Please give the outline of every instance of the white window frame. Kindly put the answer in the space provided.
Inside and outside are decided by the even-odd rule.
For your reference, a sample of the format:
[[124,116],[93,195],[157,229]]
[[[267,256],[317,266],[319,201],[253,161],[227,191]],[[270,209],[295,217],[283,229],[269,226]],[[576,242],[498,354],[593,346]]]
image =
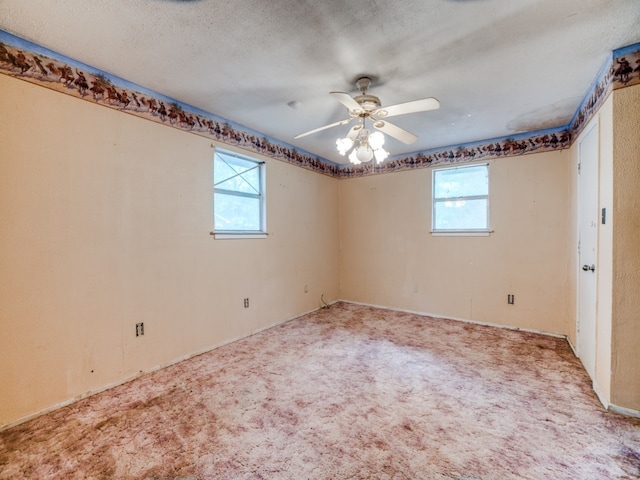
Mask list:
[[[432,217],[431,232],[432,236],[488,236],[492,231],[490,228],[490,171],[488,163],[460,165],[454,167],[434,168],[432,171]],[[471,228],[457,229],[438,229],[435,227],[436,223],[436,204],[448,201],[473,200],[479,199],[486,199],[486,228],[476,229]],[[436,178],[439,172],[451,170],[459,170],[479,166],[485,166],[487,170],[487,180],[488,182],[486,195],[461,195],[453,197],[440,197],[436,198]]]
[[[265,178],[266,162],[230,151],[216,148],[214,151],[213,186],[214,197],[213,206],[213,223],[214,227],[213,234],[215,239],[232,239],[255,238],[266,238],[267,234],[266,227],[266,209]],[[260,218],[260,226],[259,230],[226,230],[216,229],[216,223],[215,218],[216,214],[215,197],[216,194],[230,195],[230,196],[254,198],[259,200]],[[255,164],[255,168],[259,169],[259,192],[254,194],[253,193],[239,192],[217,187],[215,168],[215,155],[237,158],[246,162],[250,162]]]

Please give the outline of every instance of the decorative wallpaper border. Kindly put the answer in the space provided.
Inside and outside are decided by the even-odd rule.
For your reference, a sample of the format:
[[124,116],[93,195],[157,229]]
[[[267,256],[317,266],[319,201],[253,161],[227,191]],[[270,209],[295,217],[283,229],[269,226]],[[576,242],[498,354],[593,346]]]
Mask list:
[[387,160],[382,165],[373,165],[369,164],[352,167],[348,165],[340,167],[340,178],[350,178],[375,174],[387,173],[429,167],[444,164],[451,164],[466,163],[486,159],[517,156],[532,153],[560,150],[570,147],[572,135],[568,127],[560,127],[531,133],[531,132],[505,137],[460,145],[453,147],[443,147],[414,153],[409,155]]
[[104,106],[198,135],[213,139],[224,144],[235,146],[326,175],[337,177],[339,173],[337,164],[309,153],[238,124],[155,92],[121,78],[82,63],[4,31],[0,29],[0,72],[19,79]]
[[617,89],[640,84],[640,42],[629,46],[614,50],[598,76],[569,124],[574,138],[577,137],[605,101],[611,91]]
[[88,101],[153,121],[286,162],[290,164],[332,177],[349,178],[429,167],[442,164],[465,163],[480,160],[567,149],[613,90],[640,84],[640,43],[614,50],[569,124],[555,128],[428,150],[391,158],[380,165],[340,165],[259,133],[248,128],[152,91],[123,79],[74,60],[4,31],[0,29],[0,73],[14,77]]
[[349,178],[429,167],[444,164],[455,164],[502,157],[510,157],[569,148],[604,102],[612,90],[640,84],[640,43],[614,50],[585,97],[569,124],[541,131],[525,133],[472,143],[433,149],[414,153],[407,156],[393,157],[380,165],[340,166],[340,178]]

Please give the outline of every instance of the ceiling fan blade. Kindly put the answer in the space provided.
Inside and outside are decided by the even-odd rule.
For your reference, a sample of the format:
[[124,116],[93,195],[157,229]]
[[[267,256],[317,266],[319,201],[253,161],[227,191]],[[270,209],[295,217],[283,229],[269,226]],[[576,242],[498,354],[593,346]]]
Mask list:
[[393,124],[381,120],[377,120],[373,122],[373,127],[392,137],[406,144],[412,144],[417,140],[417,136]]
[[372,115],[379,117],[385,118],[393,116],[433,110],[440,108],[440,104],[438,100],[432,97],[422,99],[380,108],[372,112]]
[[354,111],[359,113],[364,112],[363,108],[360,105],[350,94],[343,92],[330,92],[330,94],[346,107],[350,112]]
[[344,125],[352,121],[354,119],[352,118],[348,118],[350,119],[345,119],[334,123],[317,128],[300,134],[294,137],[294,139],[298,139],[308,135],[316,133],[321,131],[327,129],[337,126]]

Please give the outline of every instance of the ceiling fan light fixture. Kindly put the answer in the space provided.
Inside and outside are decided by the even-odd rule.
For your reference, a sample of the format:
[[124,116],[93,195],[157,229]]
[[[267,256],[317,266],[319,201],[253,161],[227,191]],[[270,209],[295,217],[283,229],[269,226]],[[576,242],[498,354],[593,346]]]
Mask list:
[[382,148],[384,144],[385,140],[383,133],[377,131],[372,133],[367,129],[361,126],[359,130],[351,129],[358,132],[353,141],[349,136],[342,138],[336,139],[336,145],[339,153],[344,156],[350,150],[348,157],[351,163],[357,165],[371,161],[375,157],[376,163],[380,165],[390,154]]

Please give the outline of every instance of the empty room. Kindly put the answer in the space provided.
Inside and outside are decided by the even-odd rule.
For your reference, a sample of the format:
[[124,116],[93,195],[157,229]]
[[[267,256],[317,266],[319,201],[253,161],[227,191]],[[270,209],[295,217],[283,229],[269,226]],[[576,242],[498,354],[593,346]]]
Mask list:
[[138,0],[82,1],[0,0],[0,479],[123,479],[132,480],[279,479],[590,480],[640,478],[640,6],[637,0],[416,0],[380,1]]

